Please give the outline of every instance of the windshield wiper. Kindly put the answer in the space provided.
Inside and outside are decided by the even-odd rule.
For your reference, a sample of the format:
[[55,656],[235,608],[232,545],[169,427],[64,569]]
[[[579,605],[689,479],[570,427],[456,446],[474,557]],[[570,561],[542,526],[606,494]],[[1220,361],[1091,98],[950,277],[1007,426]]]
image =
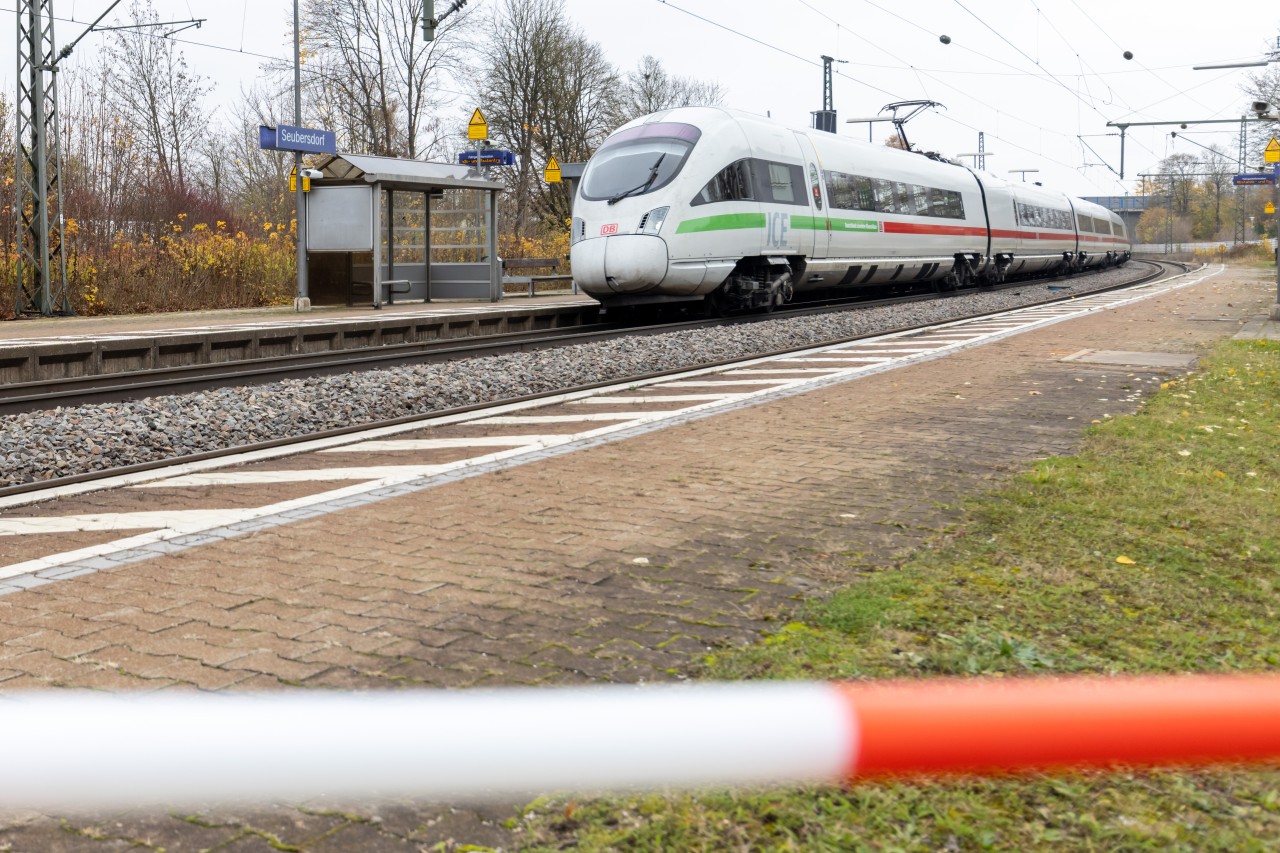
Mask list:
[[608,199],[608,204],[612,205],[624,198],[638,193],[642,193],[648,189],[654,182],[657,178],[659,167],[666,155],[664,151],[651,168],[649,176],[643,184],[621,193]]

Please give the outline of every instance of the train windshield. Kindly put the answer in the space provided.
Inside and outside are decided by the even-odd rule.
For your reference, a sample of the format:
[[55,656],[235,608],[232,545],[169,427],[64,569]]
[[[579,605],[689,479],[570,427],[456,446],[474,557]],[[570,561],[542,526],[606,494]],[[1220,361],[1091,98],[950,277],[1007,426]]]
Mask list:
[[582,180],[581,194],[584,199],[614,201],[630,196],[640,195],[659,189],[671,181],[680,170],[700,135],[700,131],[692,125],[670,122],[657,122],[627,129],[614,135],[590,159]]

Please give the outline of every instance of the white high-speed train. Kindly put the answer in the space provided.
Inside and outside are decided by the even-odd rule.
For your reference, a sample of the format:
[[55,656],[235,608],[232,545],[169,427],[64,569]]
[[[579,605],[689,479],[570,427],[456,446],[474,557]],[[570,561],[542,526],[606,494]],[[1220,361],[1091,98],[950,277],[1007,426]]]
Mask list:
[[628,123],[611,135],[587,163],[575,200],[571,254],[572,272],[577,285],[608,307],[703,301],[715,312],[774,308],[801,291],[906,283],[929,283],[950,288],[1052,270],[1074,270],[1125,263],[1131,252],[1131,241],[1120,218],[1103,207],[1031,184],[1015,183],[944,160],[811,130],[791,130],[767,119],[723,108],[684,107],[650,115]]

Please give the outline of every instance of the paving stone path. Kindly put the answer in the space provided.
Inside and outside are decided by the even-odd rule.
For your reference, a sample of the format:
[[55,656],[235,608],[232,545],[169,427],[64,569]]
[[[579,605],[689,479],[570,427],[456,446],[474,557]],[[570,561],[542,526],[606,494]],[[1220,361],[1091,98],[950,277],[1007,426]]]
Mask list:
[[[0,597],[0,691],[70,687],[116,690],[210,690],[385,689],[667,681],[688,677],[711,650],[758,640],[806,599],[853,580],[859,570],[887,565],[955,522],[963,498],[990,488],[1037,457],[1072,452],[1090,420],[1131,412],[1169,373],[1062,361],[1062,356],[1084,349],[1194,353],[1229,334],[1271,302],[1267,280],[1241,270],[1136,306],[1106,311],[933,361],[557,458]],[[78,816],[0,813],[0,851],[167,849],[171,850],[448,850],[456,843],[507,846],[513,805],[455,808],[413,804],[312,805]]]

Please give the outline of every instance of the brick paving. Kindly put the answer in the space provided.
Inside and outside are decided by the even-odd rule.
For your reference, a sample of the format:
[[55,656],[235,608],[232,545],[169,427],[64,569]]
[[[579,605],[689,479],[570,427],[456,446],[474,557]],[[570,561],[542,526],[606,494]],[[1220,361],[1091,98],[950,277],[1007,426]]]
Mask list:
[[[665,681],[687,677],[710,650],[760,639],[803,600],[850,581],[849,556],[865,567],[888,564],[957,521],[957,503],[1045,455],[1071,452],[1091,419],[1130,412],[1168,373],[1060,361],[1063,355],[1085,349],[1196,353],[1271,304],[1271,279],[1255,271],[1231,271],[1201,285],[1118,310],[1104,311],[933,361],[543,461],[0,597],[0,690],[70,687],[118,690],[386,689]],[[0,850],[111,850],[137,847],[173,850],[419,850],[450,842],[503,846],[511,805],[453,809],[402,803],[341,809],[305,805],[78,817],[0,813]]]

